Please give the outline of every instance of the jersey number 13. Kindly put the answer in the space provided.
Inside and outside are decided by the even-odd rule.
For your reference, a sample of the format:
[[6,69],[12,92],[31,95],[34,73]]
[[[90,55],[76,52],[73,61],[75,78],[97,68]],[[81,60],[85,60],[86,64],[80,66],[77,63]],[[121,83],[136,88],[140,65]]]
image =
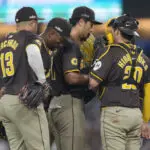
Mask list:
[[13,53],[10,51],[11,52],[1,53],[0,58],[2,72],[3,78],[9,76],[9,77],[14,75],[15,70],[14,72],[13,56]]

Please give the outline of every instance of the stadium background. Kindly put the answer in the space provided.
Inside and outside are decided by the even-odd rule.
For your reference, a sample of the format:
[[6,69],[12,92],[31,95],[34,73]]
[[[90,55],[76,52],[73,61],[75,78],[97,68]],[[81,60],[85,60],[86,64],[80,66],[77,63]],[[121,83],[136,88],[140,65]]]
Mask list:
[[[96,15],[96,19],[100,21],[105,22],[109,19],[120,15],[124,13],[128,13],[132,15],[138,19],[140,23],[140,27],[139,30],[141,37],[142,38],[138,39],[137,44],[143,48],[145,53],[150,57],[150,12],[149,8],[150,4],[150,0],[0,0],[0,38],[4,36],[6,34],[10,32],[14,32],[15,30],[15,14],[17,10],[23,6],[30,6],[34,8],[37,12],[39,16],[45,18],[44,22],[40,23],[39,26],[39,31],[37,32],[41,33],[43,30],[46,24],[51,18],[56,17],[63,17],[67,19],[71,16],[72,11],[75,7],[83,5],[87,6],[95,10]],[[87,150],[99,150],[100,145],[99,130],[99,104],[95,99],[88,104],[87,105],[85,109],[86,113],[87,123],[87,132],[88,132],[90,136],[87,136],[88,143],[87,146]],[[95,27],[96,33],[101,34],[103,34],[104,30],[104,25],[100,25],[102,26],[97,26]],[[146,150],[150,149],[150,146],[148,149],[144,149]]]

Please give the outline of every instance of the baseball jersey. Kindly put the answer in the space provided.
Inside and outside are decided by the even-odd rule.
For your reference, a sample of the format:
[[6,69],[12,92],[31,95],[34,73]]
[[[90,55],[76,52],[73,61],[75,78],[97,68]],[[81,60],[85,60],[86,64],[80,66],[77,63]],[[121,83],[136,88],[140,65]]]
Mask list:
[[50,75],[51,60],[51,58],[50,58],[52,54],[52,52],[49,48],[48,50],[48,47],[46,47],[45,43],[41,38],[41,49],[40,49],[43,62],[45,73],[45,74],[47,81],[49,81]]
[[63,94],[65,94],[69,93],[74,92],[78,93],[79,89],[80,86],[72,85],[67,84],[67,83],[64,78],[64,76],[66,73],[75,72],[80,72],[80,69],[81,55],[79,47],[72,41],[70,39],[70,43],[67,47],[65,46],[62,48],[53,52],[53,54],[51,57],[51,62],[50,79],[50,83],[52,87],[53,91],[53,95],[55,96]]
[[137,49],[135,45],[121,43],[119,44],[113,44],[106,47],[106,51],[104,53],[97,57],[97,58],[94,62],[93,67],[90,73],[91,78],[95,79],[97,82],[101,82],[100,84],[102,88],[102,92],[101,93],[100,98],[102,102],[102,107],[107,106],[116,106],[135,107],[139,107],[140,105],[139,94],[140,88],[143,84],[148,83],[150,82],[150,62],[148,58],[142,53],[142,51],[139,53],[136,51]]
[[28,45],[31,44],[36,44],[38,47],[39,45],[36,41],[38,38],[38,36],[30,32],[26,31],[21,31],[19,32],[13,33],[8,35],[6,38],[1,41],[0,42],[0,59],[1,63],[0,70],[0,77],[2,78],[4,86],[6,87],[6,94],[10,94],[14,95],[18,93],[23,86],[27,83],[34,82],[32,81],[36,80],[36,77],[32,70],[29,66],[27,59],[26,50],[25,50]]

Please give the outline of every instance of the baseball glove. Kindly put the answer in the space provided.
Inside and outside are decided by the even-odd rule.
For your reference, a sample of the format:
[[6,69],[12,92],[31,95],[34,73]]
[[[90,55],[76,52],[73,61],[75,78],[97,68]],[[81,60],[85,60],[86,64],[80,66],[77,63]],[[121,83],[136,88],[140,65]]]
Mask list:
[[19,94],[19,98],[21,102],[22,103],[27,107],[31,109],[33,108],[33,109],[38,107],[41,103],[46,101],[49,96],[51,92],[51,88],[49,84],[46,81],[44,84],[38,83],[40,82],[36,82],[32,84],[28,84],[24,86],[21,90]]

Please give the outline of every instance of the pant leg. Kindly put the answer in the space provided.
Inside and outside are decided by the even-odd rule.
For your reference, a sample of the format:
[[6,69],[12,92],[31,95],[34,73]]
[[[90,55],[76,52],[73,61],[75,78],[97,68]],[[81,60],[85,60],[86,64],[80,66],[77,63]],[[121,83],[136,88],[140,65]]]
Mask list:
[[27,150],[27,149],[26,147],[22,136],[16,125],[10,121],[5,119],[5,121],[3,121],[3,125],[5,126],[5,130],[7,135],[7,137],[10,147],[11,150]]
[[5,130],[7,133],[7,137],[9,144],[9,148],[10,146],[11,150],[26,150],[24,142],[22,141],[22,137],[16,126],[9,120],[5,112],[6,111],[8,112],[9,110],[5,110],[5,108],[8,102],[7,96],[4,95],[0,100],[0,121],[4,122],[3,123],[4,128],[5,126]]
[[52,132],[55,137],[57,148],[57,150],[83,150],[85,146],[85,127],[84,122],[85,124],[85,119],[83,110],[83,106],[81,100],[74,98],[73,98],[69,95],[64,95],[57,98],[55,98],[51,101],[53,101],[62,107],[58,108],[51,108],[51,103],[50,106],[49,114],[50,122],[51,126],[50,127]]
[[126,150],[140,150],[141,144],[141,137],[140,139],[141,133],[141,128],[143,120],[142,119],[142,115],[140,110],[138,108],[133,115],[132,113],[133,117],[135,114],[135,118],[134,116],[135,120],[133,126],[134,127],[130,129],[127,134],[127,137]]
[[[101,125],[102,141],[104,149],[105,150],[139,150],[140,134],[140,130],[139,130],[142,123],[142,116],[140,110],[136,108],[117,107],[107,107],[103,109],[102,108]],[[137,144],[136,146],[132,146],[136,143]],[[135,134],[133,135],[131,137],[131,134]],[[136,139],[135,137],[136,135]]]
[[102,108],[100,121],[101,127],[100,125],[101,131],[101,138],[102,142],[103,150],[125,150],[125,146],[126,142],[125,140],[126,138],[126,134],[124,130],[121,130],[120,125],[121,124],[123,123],[121,122],[119,117],[115,110],[115,109],[108,110],[104,108],[103,110]]
[[7,118],[13,123],[14,123],[22,136],[23,139],[26,146],[27,150],[50,150],[49,137],[48,122],[46,117],[46,113],[45,112],[42,104],[36,109],[35,110],[26,108],[23,104],[20,103],[18,98],[19,97],[10,95],[7,95],[3,96],[3,104]]

